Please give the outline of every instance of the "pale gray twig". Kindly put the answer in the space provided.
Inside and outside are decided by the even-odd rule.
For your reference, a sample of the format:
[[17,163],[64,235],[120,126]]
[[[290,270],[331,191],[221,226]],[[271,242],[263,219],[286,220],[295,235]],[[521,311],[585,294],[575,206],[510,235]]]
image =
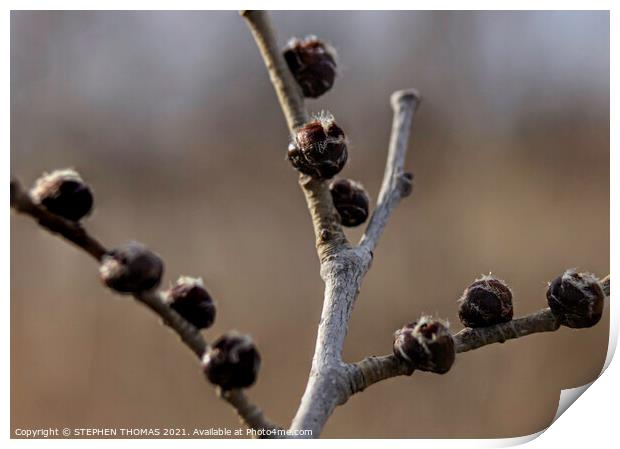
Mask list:
[[377,201],[377,205],[373,213],[366,230],[359,245],[370,251],[374,250],[391,214],[401,199],[410,194],[412,187],[412,175],[404,172],[404,166],[412,122],[414,113],[420,102],[420,96],[416,89],[410,89],[394,92],[391,97],[391,103],[394,113],[392,128],[387,160],[382,184]]

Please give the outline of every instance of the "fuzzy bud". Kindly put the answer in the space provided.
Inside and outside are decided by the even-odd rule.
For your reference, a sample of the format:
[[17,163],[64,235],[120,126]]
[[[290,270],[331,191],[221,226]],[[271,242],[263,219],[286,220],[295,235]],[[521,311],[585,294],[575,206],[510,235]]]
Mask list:
[[334,205],[341,218],[342,225],[348,227],[354,227],[363,223],[367,220],[369,212],[369,196],[362,185],[352,180],[343,178],[343,179],[334,180],[329,186]]
[[596,277],[588,273],[579,273],[573,270],[569,270],[550,283],[546,294],[549,307],[562,325],[573,328],[586,328],[591,327],[598,323],[603,313],[605,295]]
[[175,284],[165,294],[165,300],[170,306],[175,311],[198,329],[204,329],[209,327],[213,324],[216,314],[216,310],[215,305],[211,297],[204,287],[201,279],[188,277],[180,277]]
[[443,374],[449,371],[455,359],[455,347],[453,338],[448,330],[447,324],[429,317],[424,316],[420,320],[409,323],[394,333],[393,349],[395,356],[414,365],[416,369]]
[[84,182],[78,173],[71,169],[55,170],[49,174],[45,174],[38,179],[35,184],[30,193],[33,202],[42,206],[52,213],[72,221],[78,221],[90,213],[93,205],[93,198],[91,190]]
[[112,289],[122,293],[134,293],[149,290],[158,286],[161,280],[163,272],[163,263],[159,257],[141,244],[136,242],[130,242],[122,246],[112,250],[103,256],[102,263],[99,270],[101,278],[105,285]]
[[462,297],[458,300],[459,306],[458,314],[461,321],[465,326],[473,328],[490,326],[496,324],[511,321],[513,317],[513,312],[512,295],[511,291],[505,282],[490,275],[488,275],[474,281],[463,293]]
[[203,368],[206,376],[210,382],[226,390],[249,387],[255,382],[261,362],[260,356],[250,336],[231,331],[222,336],[208,349],[203,358]]
[[300,86],[305,97],[316,98],[322,95],[329,90],[333,86],[336,75],[336,51],[329,45],[320,40],[315,36],[309,36],[303,39],[292,38],[285,47],[283,53],[284,58],[294,78]]
[[297,130],[296,134],[288,149],[288,159],[297,170],[316,179],[330,179],[342,170],[347,160],[348,155],[346,139],[343,131],[335,122],[333,116],[328,113],[323,113]]

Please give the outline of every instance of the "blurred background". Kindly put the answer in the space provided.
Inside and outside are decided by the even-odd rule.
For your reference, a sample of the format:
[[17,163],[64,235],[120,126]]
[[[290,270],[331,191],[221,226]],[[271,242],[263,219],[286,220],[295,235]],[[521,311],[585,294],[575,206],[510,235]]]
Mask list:
[[[417,87],[424,98],[415,120],[407,168],[415,173],[414,193],[398,208],[384,235],[354,311],[344,355],[347,362],[390,351],[393,330],[427,312],[445,318],[459,331],[456,301],[469,282],[489,271],[508,281],[514,291],[516,316],[545,308],[546,282],[572,266],[606,276],[609,269],[609,15],[605,12],[318,12],[274,12],[273,19],[281,43],[293,35],[316,34],[332,42],[340,54],[340,76],[331,92],[307,104],[312,111],[330,109],[351,140],[349,161],[342,175],[362,181],[375,199],[383,172],[391,120],[388,97],[395,89]],[[310,222],[296,174],[285,159],[287,134],[283,117],[253,40],[237,12],[19,12],[11,15],[11,173],[28,185],[44,171],[73,165],[93,187],[97,209],[85,224],[110,247],[134,238],[158,252],[166,262],[165,286],[181,275],[201,276],[218,304],[218,322],[204,334],[210,341],[231,328],[252,334],[264,358],[259,380],[249,393],[278,424],[289,424],[305,387],[322,303],[322,288]],[[99,285],[96,264],[84,253],[39,229],[29,218],[11,216],[11,427],[238,427],[235,412],[215,397],[192,354],[157,319],[127,297],[119,297]],[[446,376],[420,373],[377,384],[336,410],[323,437],[511,437],[533,433],[547,426],[555,414],[560,391],[592,381],[601,370],[607,351],[609,310],[595,328],[540,334],[463,354]],[[355,242],[362,233],[358,229],[347,232]]]

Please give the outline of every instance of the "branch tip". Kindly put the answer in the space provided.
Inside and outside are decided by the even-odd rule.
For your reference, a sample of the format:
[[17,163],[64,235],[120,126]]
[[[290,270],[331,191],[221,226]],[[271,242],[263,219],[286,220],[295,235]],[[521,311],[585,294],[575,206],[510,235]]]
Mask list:
[[418,107],[422,100],[421,95],[418,90],[413,88],[412,88],[395,91],[391,96],[390,101],[393,109],[396,110],[401,107],[405,104],[411,104],[415,111]]

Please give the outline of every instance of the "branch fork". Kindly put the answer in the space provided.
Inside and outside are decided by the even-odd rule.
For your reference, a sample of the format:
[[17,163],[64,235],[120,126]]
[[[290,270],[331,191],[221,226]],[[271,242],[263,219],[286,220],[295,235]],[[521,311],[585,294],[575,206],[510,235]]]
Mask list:
[[[353,245],[347,240],[326,181],[300,175],[299,184],[305,196],[314,230],[321,277],[325,285],[323,306],[309,378],[297,411],[287,432],[267,419],[261,409],[250,401],[242,390],[216,390],[217,395],[232,406],[246,426],[270,436],[286,436],[311,431],[312,437],[318,437],[336,407],[345,403],[352,396],[379,382],[393,377],[412,375],[417,366],[392,354],[368,357],[355,363],[344,363],[342,354],[350,318],[364,278],[372,263],[374,250],[392,214],[401,200],[411,193],[413,176],[404,169],[414,114],[420,103],[420,95],[414,88],[393,92],[390,101],[394,115],[384,174],[375,209],[358,245]],[[309,119],[301,89],[290,72],[277,44],[275,34],[267,14],[262,11],[241,11],[260,52],[277,96],[291,135]],[[503,323],[481,328],[466,328],[452,336],[456,353],[462,353],[495,343],[500,343],[535,333],[556,331],[560,326],[560,320],[547,308],[532,314]],[[36,203],[17,181],[11,179],[11,206],[15,211],[31,217],[43,228],[68,240],[99,262],[108,252],[105,246],[89,234],[81,224],[63,219]],[[174,331],[197,358],[201,359],[209,347],[201,332],[165,302],[163,292],[155,289],[133,293],[134,298],[159,316],[164,324]],[[609,275],[600,282],[604,292],[609,298],[610,280]]]

